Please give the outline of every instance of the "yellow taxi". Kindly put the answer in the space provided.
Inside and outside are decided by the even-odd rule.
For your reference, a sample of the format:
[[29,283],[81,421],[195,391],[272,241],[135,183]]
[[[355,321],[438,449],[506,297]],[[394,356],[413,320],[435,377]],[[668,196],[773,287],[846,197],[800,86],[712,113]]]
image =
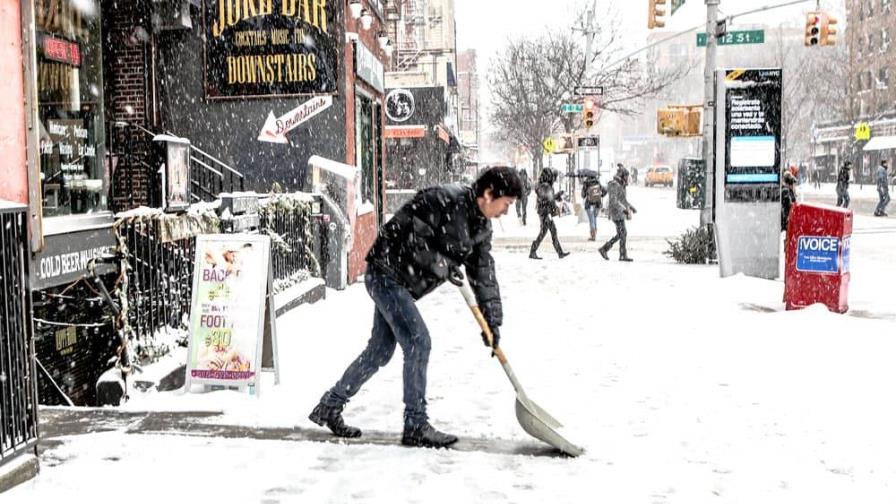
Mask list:
[[673,171],[671,167],[667,165],[660,165],[656,166],[648,167],[644,180],[644,184],[648,187],[658,185],[673,187]]

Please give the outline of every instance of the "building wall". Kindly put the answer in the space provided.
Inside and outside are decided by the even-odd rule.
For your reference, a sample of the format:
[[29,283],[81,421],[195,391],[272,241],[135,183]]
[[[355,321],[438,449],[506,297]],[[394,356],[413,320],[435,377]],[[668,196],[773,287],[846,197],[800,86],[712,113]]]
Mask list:
[[[113,0],[107,0],[103,2],[104,26],[104,81],[107,117],[112,121],[121,121],[145,127],[152,131],[157,131],[157,125],[149,117],[147,94],[149,90],[151,63],[147,61],[150,49],[151,28],[147,13],[149,6],[142,0],[127,2],[117,2]],[[136,166],[122,164],[115,167],[119,171],[113,182],[117,184],[113,189],[116,199],[121,201],[133,198],[135,205],[149,205],[149,172]],[[128,140],[125,134],[126,130],[113,125],[107,133],[113,153],[121,153]],[[141,135],[138,140],[143,143],[137,148],[131,143],[131,149],[144,150],[149,139]]]
[[[346,41],[344,47],[345,85],[346,107],[345,130],[346,146],[345,163],[353,166],[357,164],[355,110],[356,88],[360,88],[380,105],[382,112],[384,103],[384,95],[357,76],[355,66],[355,50],[352,42]],[[354,244],[348,260],[349,282],[353,281],[363,274],[366,267],[365,257],[376,237],[378,227],[376,211],[358,215],[354,231]],[[388,68],[388,58],[380,46],[377,37],[378,32],[385,30],[384,20],[374,13],[374,21],[370,28],[365,30],[359,21],[346,16],[345,27],[347,32],[357,33],[359,38],[358,43],[362,43],[370,51]],[[384,135],[379,146],[382,155],[383,173],[387,172],[389,164]],[[380,132],[385,130],[385,113],[380,113]],[[376,12],[370,2],[365,0],[365,7]],[[376,173],[374,173],[374,188],[379,187]],[[385,196],[381,193],[376,196],[381,202]],[[377,201],[373,201],[372,204],[376,207]]]
[[0,157],[3,161],[0,171],[0,198],[24,204],[28,204],[28,189],[25,126],[23,54],[20,2],[0,2],[0,75],[5,76],[0,82],[0,115],[3,119],[0,123]]
[[458,93],[459,109],[458,126],[461,141],[467,149],[479,150],[481,131],[480,126],[479,81],[477,63],[477,54],[475,49],[469,49],[458,53]]
[[850,91],[854,117],[873,118],[888,114],[896,114],[896,46],[896,7],[892,1],[885,6],[880,0],[847,0],[847,24],[849,28],[846,33],[852,75],[850,85]]

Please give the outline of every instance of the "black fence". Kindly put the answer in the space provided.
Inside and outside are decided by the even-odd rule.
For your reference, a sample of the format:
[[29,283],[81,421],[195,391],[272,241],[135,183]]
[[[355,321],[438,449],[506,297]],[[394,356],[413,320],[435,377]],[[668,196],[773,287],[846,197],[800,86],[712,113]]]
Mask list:
[[[122,214],[115,226],[121,249],[126,253],[128,264],[126,279],[129,324],[137,343],[138,357],[142,350],[152,351],[150,344],[158,331],[167,327],[188,328],[188,317],[191,306],[196,234],[226,232],[230,229],[212,212],[177,216],[156,212],[139,215]],[[325,264],[328,259],[327,241],[329,228],[311,213],[311,201],[289,195],[269,199],[258,208],[259,226],[250,232],[261,232],[272,237],[272,261],[275,291],[285,288],[309,276],[321,276],[319,264]]]
[[27,207],[0,202],[0,286],[2,290],[0,297],[0,466],[22,452],[36,448],[38,432],[36,380],[32,331],[32,311],[29,278],[29,240],[27,230]]

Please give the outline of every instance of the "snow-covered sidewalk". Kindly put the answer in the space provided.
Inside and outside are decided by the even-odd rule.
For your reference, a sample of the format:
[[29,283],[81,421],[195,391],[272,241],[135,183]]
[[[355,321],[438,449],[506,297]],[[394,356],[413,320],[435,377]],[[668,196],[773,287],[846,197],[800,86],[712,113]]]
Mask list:
[[[851,312],[836,315],[819,306],[796,312],[783,312],[783,283],[739,277],[719,279],[717,266],[685,266],[672,263],[657,245],[696,223],[697,213],[670,209],[671,191],[634,188],[629,196],[640,211],[631,224],[633,263],[605,262],[587,246],[562,261],[547,253],[543,261],[530,261],[525,250],[513,245],[515,215],[497,226],[495,255],[506,314],[501,344],[529,395],[565,424],[564,433],[588,451],[577,459],[301,441],[210,438],[106,432],[68,438],[42,454],[42,474],[2,496],[2,503],[49,502],[62,498],[84,502],[141,502],[211,500],[218,502],[433,502],[792,503],[893,502],[896,498],[896,432],[896,409],[887,406],[896,377],[896,305],[894,301],[896,229],[859,216],[852,242]],[[278,320],[282,384],[275,386],[267,375],[261,396],[251,397],[228,391],[195,394],[157,393],[135,398],[125,410],[224,411],[214,422],[247,426],[317,428],[305,418],[322,393],[362,349],[369,335],[373,306],[361,284],[340,292],[329,291],[326,302],[301,306]],[[490,359],[460,294],[448,284],[418,303],[432,335],[428,396],[432,421],[439,428],[465,436],[530,442],[513,415],[514,392],[495,359]],[[401,426],[401,352],[347,405],[347,421],[368,430],[398,432]],[[587,227],[571,222],[561,228],[565,238],[587,235]],[[530,224],[516,238],[532,237],[538,229]]]

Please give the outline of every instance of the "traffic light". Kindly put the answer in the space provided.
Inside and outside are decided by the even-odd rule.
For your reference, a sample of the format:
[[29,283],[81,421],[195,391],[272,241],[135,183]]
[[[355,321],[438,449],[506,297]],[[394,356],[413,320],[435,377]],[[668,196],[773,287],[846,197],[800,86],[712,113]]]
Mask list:
[[820,41],[822,24],[822,17],[823,13],[819,12],[809,12],[806,16],[805,38],[804,42],[807,47],[818,45]]
[[820,45],[824,46],[835,45],[836,41],[836,28],[832,25],[836,25],[837,21],[834,17],[824,13],[821,16],[821,24]]
[[666,26],[663,17],[666,11],[660,7],[666,4],[666,0],[649,0],[648,23],[648,28],[651,29],[659,27],[660,28]]
[[596,104],[592,98],[587,98],[583,101],[582,120],[582,124],[585,129],[589,129],[595,125],[596,119]]

